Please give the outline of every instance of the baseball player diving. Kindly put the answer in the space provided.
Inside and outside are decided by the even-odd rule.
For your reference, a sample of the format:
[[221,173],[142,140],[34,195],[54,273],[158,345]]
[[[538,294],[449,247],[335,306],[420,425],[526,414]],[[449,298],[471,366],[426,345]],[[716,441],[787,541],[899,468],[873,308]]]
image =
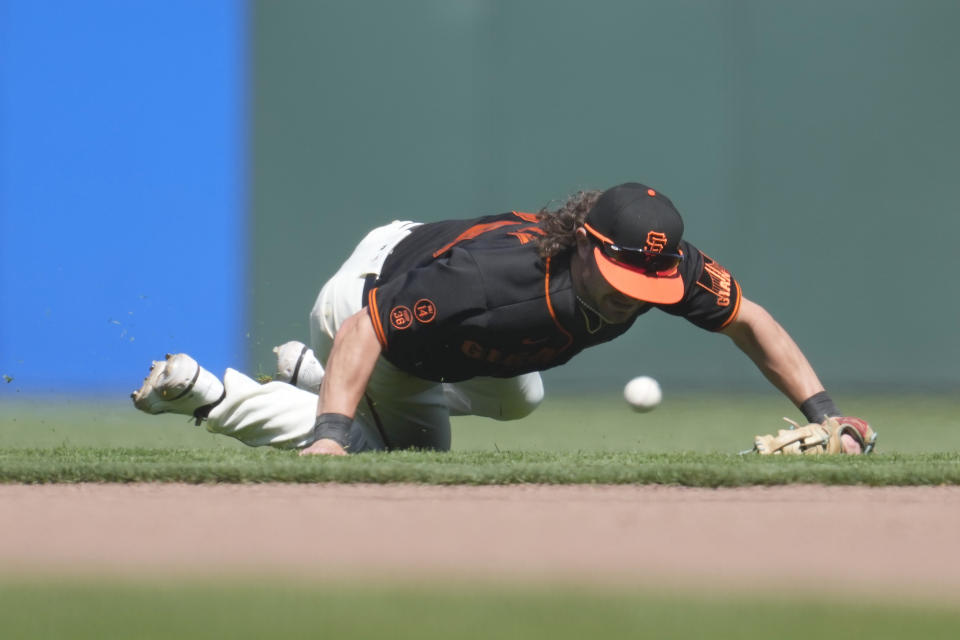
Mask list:
[[684,222],[672,202],[660,192],[639,183],[625,183],[603,191],[580,191],[556,210],[533,213],[512,212],[472,219],[422,223],[399,221],[371,230],[320,292],[310,313],[310,347],[294,341],[278,347],[278,380],[262,384],[230,368],[220,380],[184,353],[154,363],[141,388],[131,395],[137,408],[148,413],[176,413],[195,416],[209,431],[234,437],[248,445],[298,449],[303,454],[341,455],[372,450],[421,449],[448,450],[451,444],[450,415],[474,415],[509,421],[525,417],[541,403],[545,393],[539,372],[567,362],[584,349],[620,337],[643,315],[655,309],[681,317],[706,330],[728,335],[774,386],[799,408],[808,424],[754,440],[759,453],[867,453],[877,436],[863,419],[842,416],[797,344],[768,312],[743,296],[739,283],[724,267],[683,238]]

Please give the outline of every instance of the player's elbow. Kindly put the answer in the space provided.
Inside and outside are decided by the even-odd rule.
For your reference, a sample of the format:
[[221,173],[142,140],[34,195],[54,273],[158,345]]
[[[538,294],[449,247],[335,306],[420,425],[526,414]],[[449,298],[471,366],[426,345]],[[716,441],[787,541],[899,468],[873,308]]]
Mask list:
[[733,338],[735,342],[741,339],[745,336],[752,335],[758,328],[766,326],[773,322],[772,316],[760,305],[743,297],[736,316],[721,332]]

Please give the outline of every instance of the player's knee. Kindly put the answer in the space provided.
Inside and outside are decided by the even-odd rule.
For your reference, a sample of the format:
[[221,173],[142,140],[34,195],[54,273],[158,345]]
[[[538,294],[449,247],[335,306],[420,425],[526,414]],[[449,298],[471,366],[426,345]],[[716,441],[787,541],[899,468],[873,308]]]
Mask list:
[[536,376],[530,380],[516,393],[502,400],[500,416],[500,420],[515,420],[528,416],[541,404],[544,398],[544,389],[541,378]]

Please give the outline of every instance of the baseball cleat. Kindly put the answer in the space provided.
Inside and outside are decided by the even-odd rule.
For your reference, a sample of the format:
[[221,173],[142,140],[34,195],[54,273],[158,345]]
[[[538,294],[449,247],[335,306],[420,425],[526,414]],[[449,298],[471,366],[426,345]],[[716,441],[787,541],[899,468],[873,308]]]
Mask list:
[[213,406],[221,400],[224,394],[224,387],[220,380],[203,368],[192,358],[186,354],[181,353],[173,355],[167,354],[165,361],[153,361],[150,372],[140,389],[131,394],[135,407],[140,410],[150,414],[171,413],[194,416],[200,418],[205,416]]
[[290,341],[274,348],[273,352],[277,355],[277,370],[276,379],[312,392],[317,392],[324,376],[324,369],[311,349],[301,342],[297,341]]

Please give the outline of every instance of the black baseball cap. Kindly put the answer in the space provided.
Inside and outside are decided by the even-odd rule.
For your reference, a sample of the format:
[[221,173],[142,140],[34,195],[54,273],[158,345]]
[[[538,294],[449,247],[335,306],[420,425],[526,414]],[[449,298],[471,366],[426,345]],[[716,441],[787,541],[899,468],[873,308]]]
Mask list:
[[679,266],[684,257],[680,249],[680,243],[684,228],[680,214],[668,198],[648,186],[638,183],[625,183],[609,189],[602,194],[585,218],[584,227],[595,242],[594,253],[599,270],[606,281],[618,291],[633,298],[657,304],[673,304],[680,301],[684,294],[684,285]]

